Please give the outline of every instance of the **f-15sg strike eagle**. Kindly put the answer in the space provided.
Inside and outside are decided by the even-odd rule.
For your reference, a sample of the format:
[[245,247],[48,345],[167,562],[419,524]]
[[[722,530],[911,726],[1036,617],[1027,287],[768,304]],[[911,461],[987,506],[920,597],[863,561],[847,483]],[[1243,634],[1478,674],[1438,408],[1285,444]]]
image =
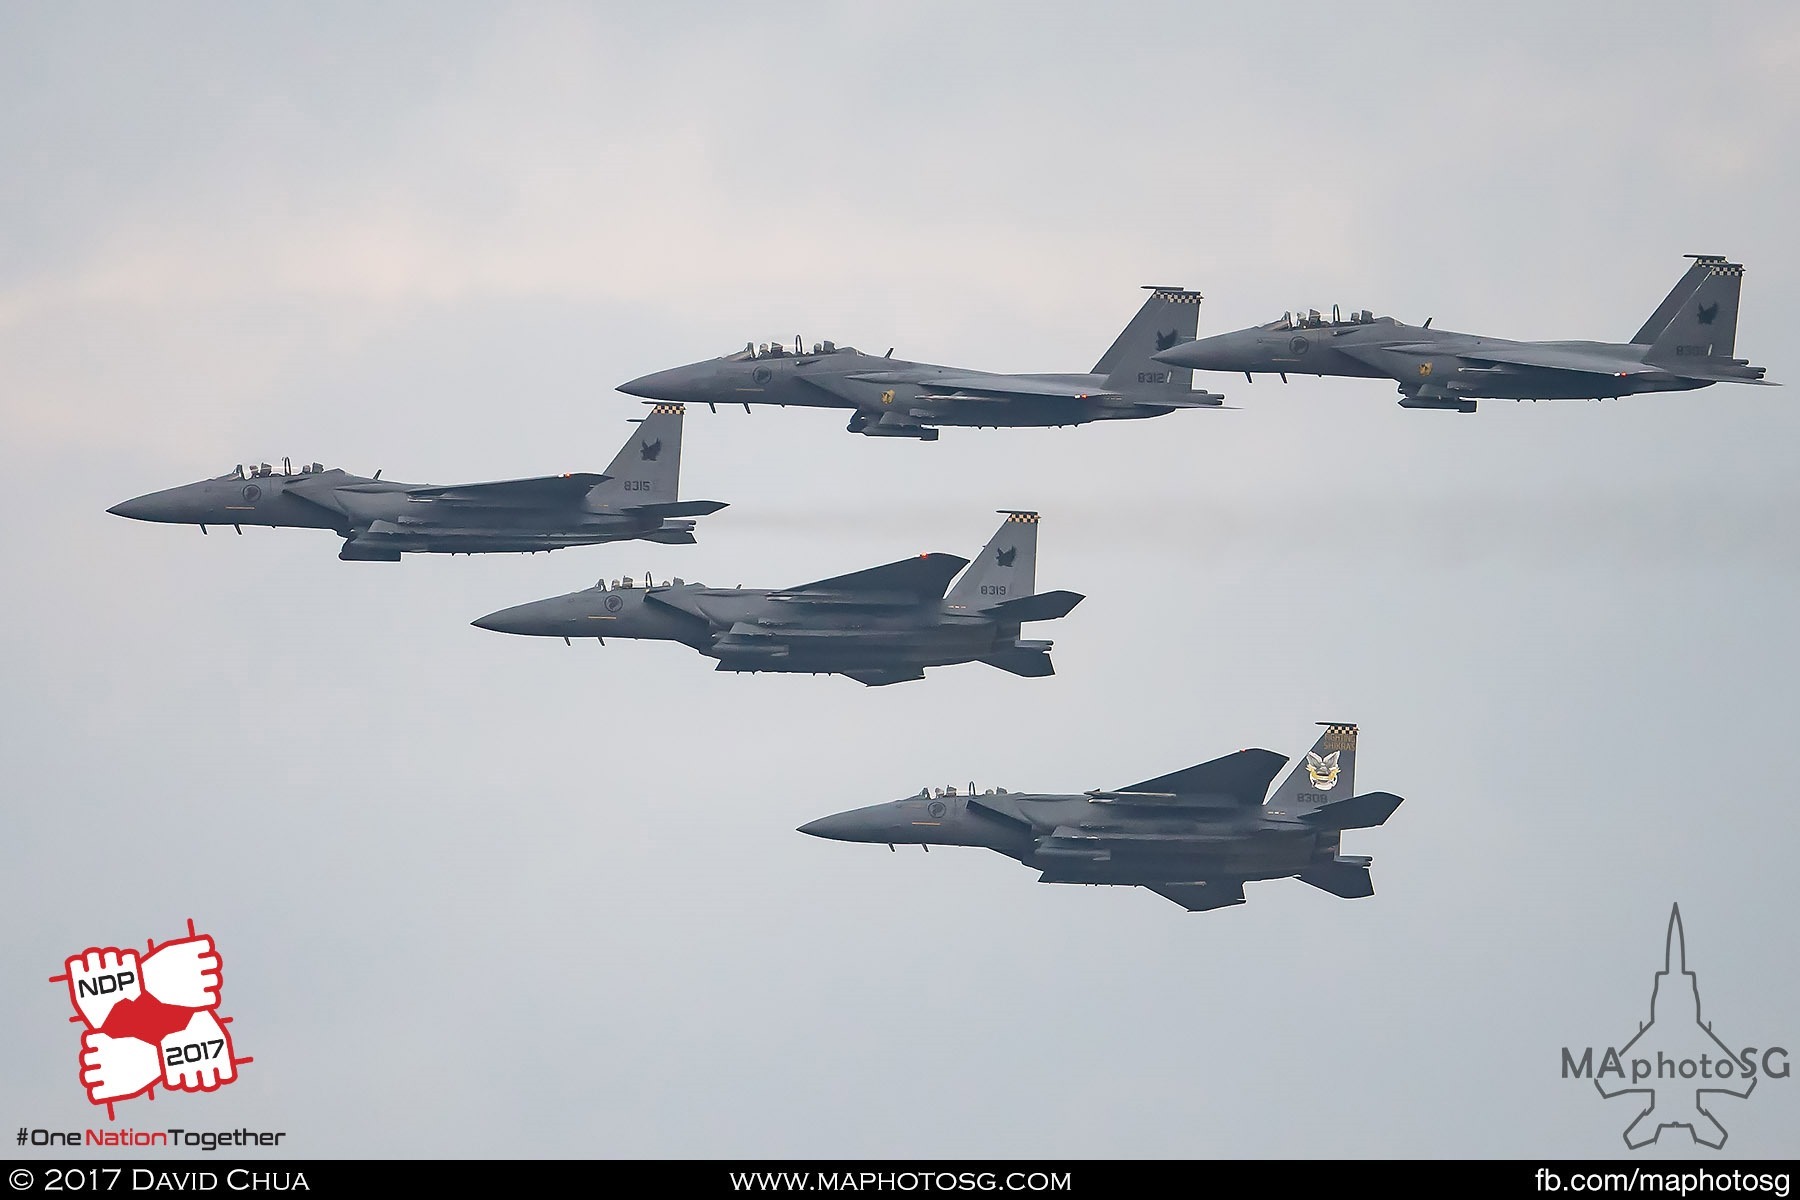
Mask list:
[[718,501],[682,501],[678,497],[683,411],[680,404],[655,404],[604,473],[576,473],[503,481],[443,486],[412,485],[304,463],[297,472],[286,458],[278,472],[267,463],[125,501],[107,510],[117,515],[152,522],[231,526],[256,525],[331,529],[344,539],[340,560],[398,562],[403,553],[535,552],[624,540],[693,544],[694,518],[726,507]]
[[682,643],[715,660],[719,671],[841,674],[871,687],[921,679],[926,668],[976,660],[1026,678],[1052,675],[1051,641],[1023,639],[1022,624],[1065,617],[1084,597],[1071,591],[1035,592],[1038,513],[1011,511],[975,563],[952,554],[930,553],[843,575],[782,589],[713,588],[676,579],[666,584],[635,586],[630,578],[492,613],[473,622],[477,628],[521,635],[665,640]]
[[1192,371],[1151,361],[1154,354],[1193,339],[1197,329],[1200,293],[1155,285],[1141,309],[1088,374],[1005,374],[895,359],[821,341],[807,353],[799,337],[790,352],[779,340],[747,346],[737,353],[649,374],[618,386],[621,391],[641,397],[692,404],[743,403],[853,410],[846,429],[863,435],[936,441],[941,426],[990,427],[1045,427],[1160,416],[1180,408],[1222,408],[1223,396],[1192,389]]
[[1155,354],[1157,361],[1189,369],[1292,374],[1388,378],[1399,382],[1401,407],[1475,412],[1478,399],[1603,399],[1647,392],[1689,390],[1724,382],[1774,385],[1763,377],[1766,369],[1733,357],[1743,266],[1715,255],[1689,255],[1695,262],[1628,344],[1581,341],[1519,341],[1474,335],[1410,325],[1363,310],[1343,317],[1335,306],[1329,319],[1314,310],[1298,316],[1290,312],[1272,323],[1196,340]]
[[1342,898],[1371,897],[1370,858],[1339,853],[1342,832],[1382,825],[1403,800],[1385,791],[1354,795],[1357,726],[1325,722],[1325,732],[1265,803],[1264,794],[1287,757],[1265,749],[1250,749],[1128,786],[1079,794],[1040,794],[954,788],[924,789],[914,797],[831,815],[801,826],[799,832],[826,839],[869,843],[973,846],[991,849],[1040,872],[1040,883],[1141,886],[1194,912],[1244,904],[1244,882],[1291,877]]

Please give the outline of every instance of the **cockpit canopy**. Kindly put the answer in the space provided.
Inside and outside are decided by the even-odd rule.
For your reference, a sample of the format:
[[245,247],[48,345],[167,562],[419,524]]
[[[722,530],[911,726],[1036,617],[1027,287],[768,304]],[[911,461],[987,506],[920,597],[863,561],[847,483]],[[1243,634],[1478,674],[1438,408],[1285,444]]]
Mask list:
[[327,469],[319,462],[303,463],[297,472],[293,467],[289,458],[283,457],[278,473],[267,461],[257,464],[237,464],[233,471],[221,477],[244,480],[277,476],[284,477],[322,473]]
[[1281,318],[1262,327],[1270,331],[1284,331],[1296,329],[1310,329],[1365,325],[1375,323],[1377,317],[1369,310],[1354,311],[1347,316],[1341,315],[1338,305],[1333,305],[1329,320],[1322,316],[1318,309],[1310,309],[1299,315],[1293,312],[1284,312]]
[[[726,361],[736,362],[789,357],[809,357],[802,340],[797,334],[791,350],[776,339],[761,343],[748,342],[743,349],[727,356]],[[815,356],[832,354],[844,351],[853,351],[852,347],[840,347],[830,341],[821,341],[813,344],[810,354]]]
[[681,577],[672,578],[659,585],[654,582],[652,575],[647,572],[641,585],[635,583],[633,577],[629,576],[613,580],[609,586],[604,578],[597,581],[595,588],[602,591],[631,590],[641,588],[645,590],[685,586]]
[[923,787],[918,795],[917,799],[932,799],[953,798],[961,796],[992,795],[1008,795],[1006,788],[989,788],[984,791],[978,791],[974,783],[970,781],[966,791],[961,791],[954,785],[936,788]]

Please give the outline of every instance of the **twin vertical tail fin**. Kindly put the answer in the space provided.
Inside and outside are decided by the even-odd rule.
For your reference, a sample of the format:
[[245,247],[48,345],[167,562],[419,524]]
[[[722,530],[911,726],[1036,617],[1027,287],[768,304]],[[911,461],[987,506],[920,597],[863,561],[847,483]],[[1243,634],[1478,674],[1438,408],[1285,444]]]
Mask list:
[[1268,801],[1269,807],[1293,815],[1304,815],[1354,795],[1354,774],[1358,728],[1355,724],[1321,722],[1325,731],[1278,787]]
[[1155,361],[1152,355],[1196,338],[1202,294],[1180,288],[1151,286],[1151,296],[1095,366],[1093,374],[1105,376],[1108,389],[1127,395],[1164,392],[1185,393],[1192,390],[1193,370]]
[[1402,802],[1401,798],[1381,791],[1358,796],[1353,792],[1358,726],[1345,723],[1323,723],[1325,732],[1270,798],[1269,805],[1318,829],[1317,858],[1297,876],[1300,881],[1342,898],[1361,898],[1374,895],[1368,856],[1340,854],[1340,835],[1342,830],[1375,827],[1385,822]]
[[1676,365],[1697,359],[1733,357],[1743,266],[1714,255],[1691,255],[1695,262],[1631,341],[1648,347],[1646,361]]
[[672,403],[656,403],[651,406],[649,415],[637,421],[637,430],[620,450],[605,472],[610,478],[590,491],[590,501],[618,508],[673,504],[678,499],[684,405]]
[[979,611],[1034,595],[1039,516],[1036,512],[1007,511],[1005,521],[947,595],[946,600],[951,607]]

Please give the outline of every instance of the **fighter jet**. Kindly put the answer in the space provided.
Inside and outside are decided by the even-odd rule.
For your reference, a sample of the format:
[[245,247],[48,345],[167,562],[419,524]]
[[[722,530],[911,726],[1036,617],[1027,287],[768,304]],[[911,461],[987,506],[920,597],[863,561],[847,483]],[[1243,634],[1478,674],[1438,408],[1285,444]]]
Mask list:
[[893,359],[891,350],[879,357],[827,341],[815,343],[809,353],[797,336],[791,351],[778,340],[747,346],[733,354],[654,373],[619,385],[621,391],[640,397],[690,403],[770,404],[854,410],[846,429],[869,436],[937,440],[940,426],[1009,427],[1078,425],[1093,421],[1155,417],[1180,408],[1222,408],[1223,396],[1191,389],[1192,371],[1154,363],[1151,356],[1195,337],[1201,294],[1176,287],[1153,286],[1143,307],[1088,374],[1010,375]]
[[338,556],[345,561],[400,561],[402,553],[534,552],[631,539],[674,544],[693,544],[694,517],[719,511],[724,502],[678,500],[683,406],[656,403],[604,473],[576,473],[505,481],[428,487],[363,476],[309,462],[296,471],[285,457],[278,472],[267,463],[239,467],[225,475],[127,500],[107,510],[113,514],[151,522],[234,526],[255,525],[330,529],[345,539]]
[[557,637],[634,638],[682,642],[716,661],[718,671],[842,674],[871,687],[921,679],[926,668],[976,660],[1023,677],[1051,676],[1050,641],[1022,639],[1022,623],[1062,618],[1085,597],[1068,591],[1034,592],[1038,513],[1010,512],[975,564],[951,554],[929,553],[844,575],[782,589],[713,588],[680,580],[638,587],[629,579],[496,612],[473,622],[476,627],[506,633]]
[[1688,255],[1696,261],[1628,344],[1575,341],[1516,341],[1432,329],[1430,319],[1418,328],[1364,309],[1344,317],[1335,305],[1328,319],[1315,309],[1298,316],[1291,312],[1268,324],[1197,340],[1156,353],[1154,359],[1172,366],[1206,370],[1280,373],[1388,378],[1398,381],[1401,407],[1475,412],[1477,399],[1602,399],[1644,392],[1698,389],[1719,382],[1764,384],[1765,369],[1733,356],[1743,266],[1713,255]]
[[1357,726],[1324,722],[1325,732],[1265,803],[1264,793],[1287,757],[1265,749],[1250,749],[1128,786],[1068,795],[930,787],[906,799],[831,815],[799,827],[802,833],[833,840],[871,843],[976,846],[996,851],[1040,872],[1042,883],[1140,886],[1196,912],[1243,904],[1245,881],[1293,878],[1342,898],[1372,896],[1369,857],[1340,854],[1341,832],[1382,825],[1403,801],[1384,791],[1353,795]]

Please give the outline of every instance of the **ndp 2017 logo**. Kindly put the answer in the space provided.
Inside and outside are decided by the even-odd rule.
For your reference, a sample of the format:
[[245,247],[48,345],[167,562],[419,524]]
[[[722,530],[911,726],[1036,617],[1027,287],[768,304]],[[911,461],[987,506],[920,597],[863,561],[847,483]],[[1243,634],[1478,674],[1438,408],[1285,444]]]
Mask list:
[[227,1018],[219,1015],[223,963],[210,935],[198,934],[191,919],[185,936],[158,944],[151,940],[142,954],[133,949],[91,947],[66,959],[64,973],[50,978],[51,983],[66,983],[76,1014],[70,1021],[83,1024],[78,1077],[91,1103],[106,1106],[110,1120],[116,1102],[153,1093],[157,1085],[180,1091],[209,1093],[236,1079],[236,1068],[253,1060],[235,1056]]

